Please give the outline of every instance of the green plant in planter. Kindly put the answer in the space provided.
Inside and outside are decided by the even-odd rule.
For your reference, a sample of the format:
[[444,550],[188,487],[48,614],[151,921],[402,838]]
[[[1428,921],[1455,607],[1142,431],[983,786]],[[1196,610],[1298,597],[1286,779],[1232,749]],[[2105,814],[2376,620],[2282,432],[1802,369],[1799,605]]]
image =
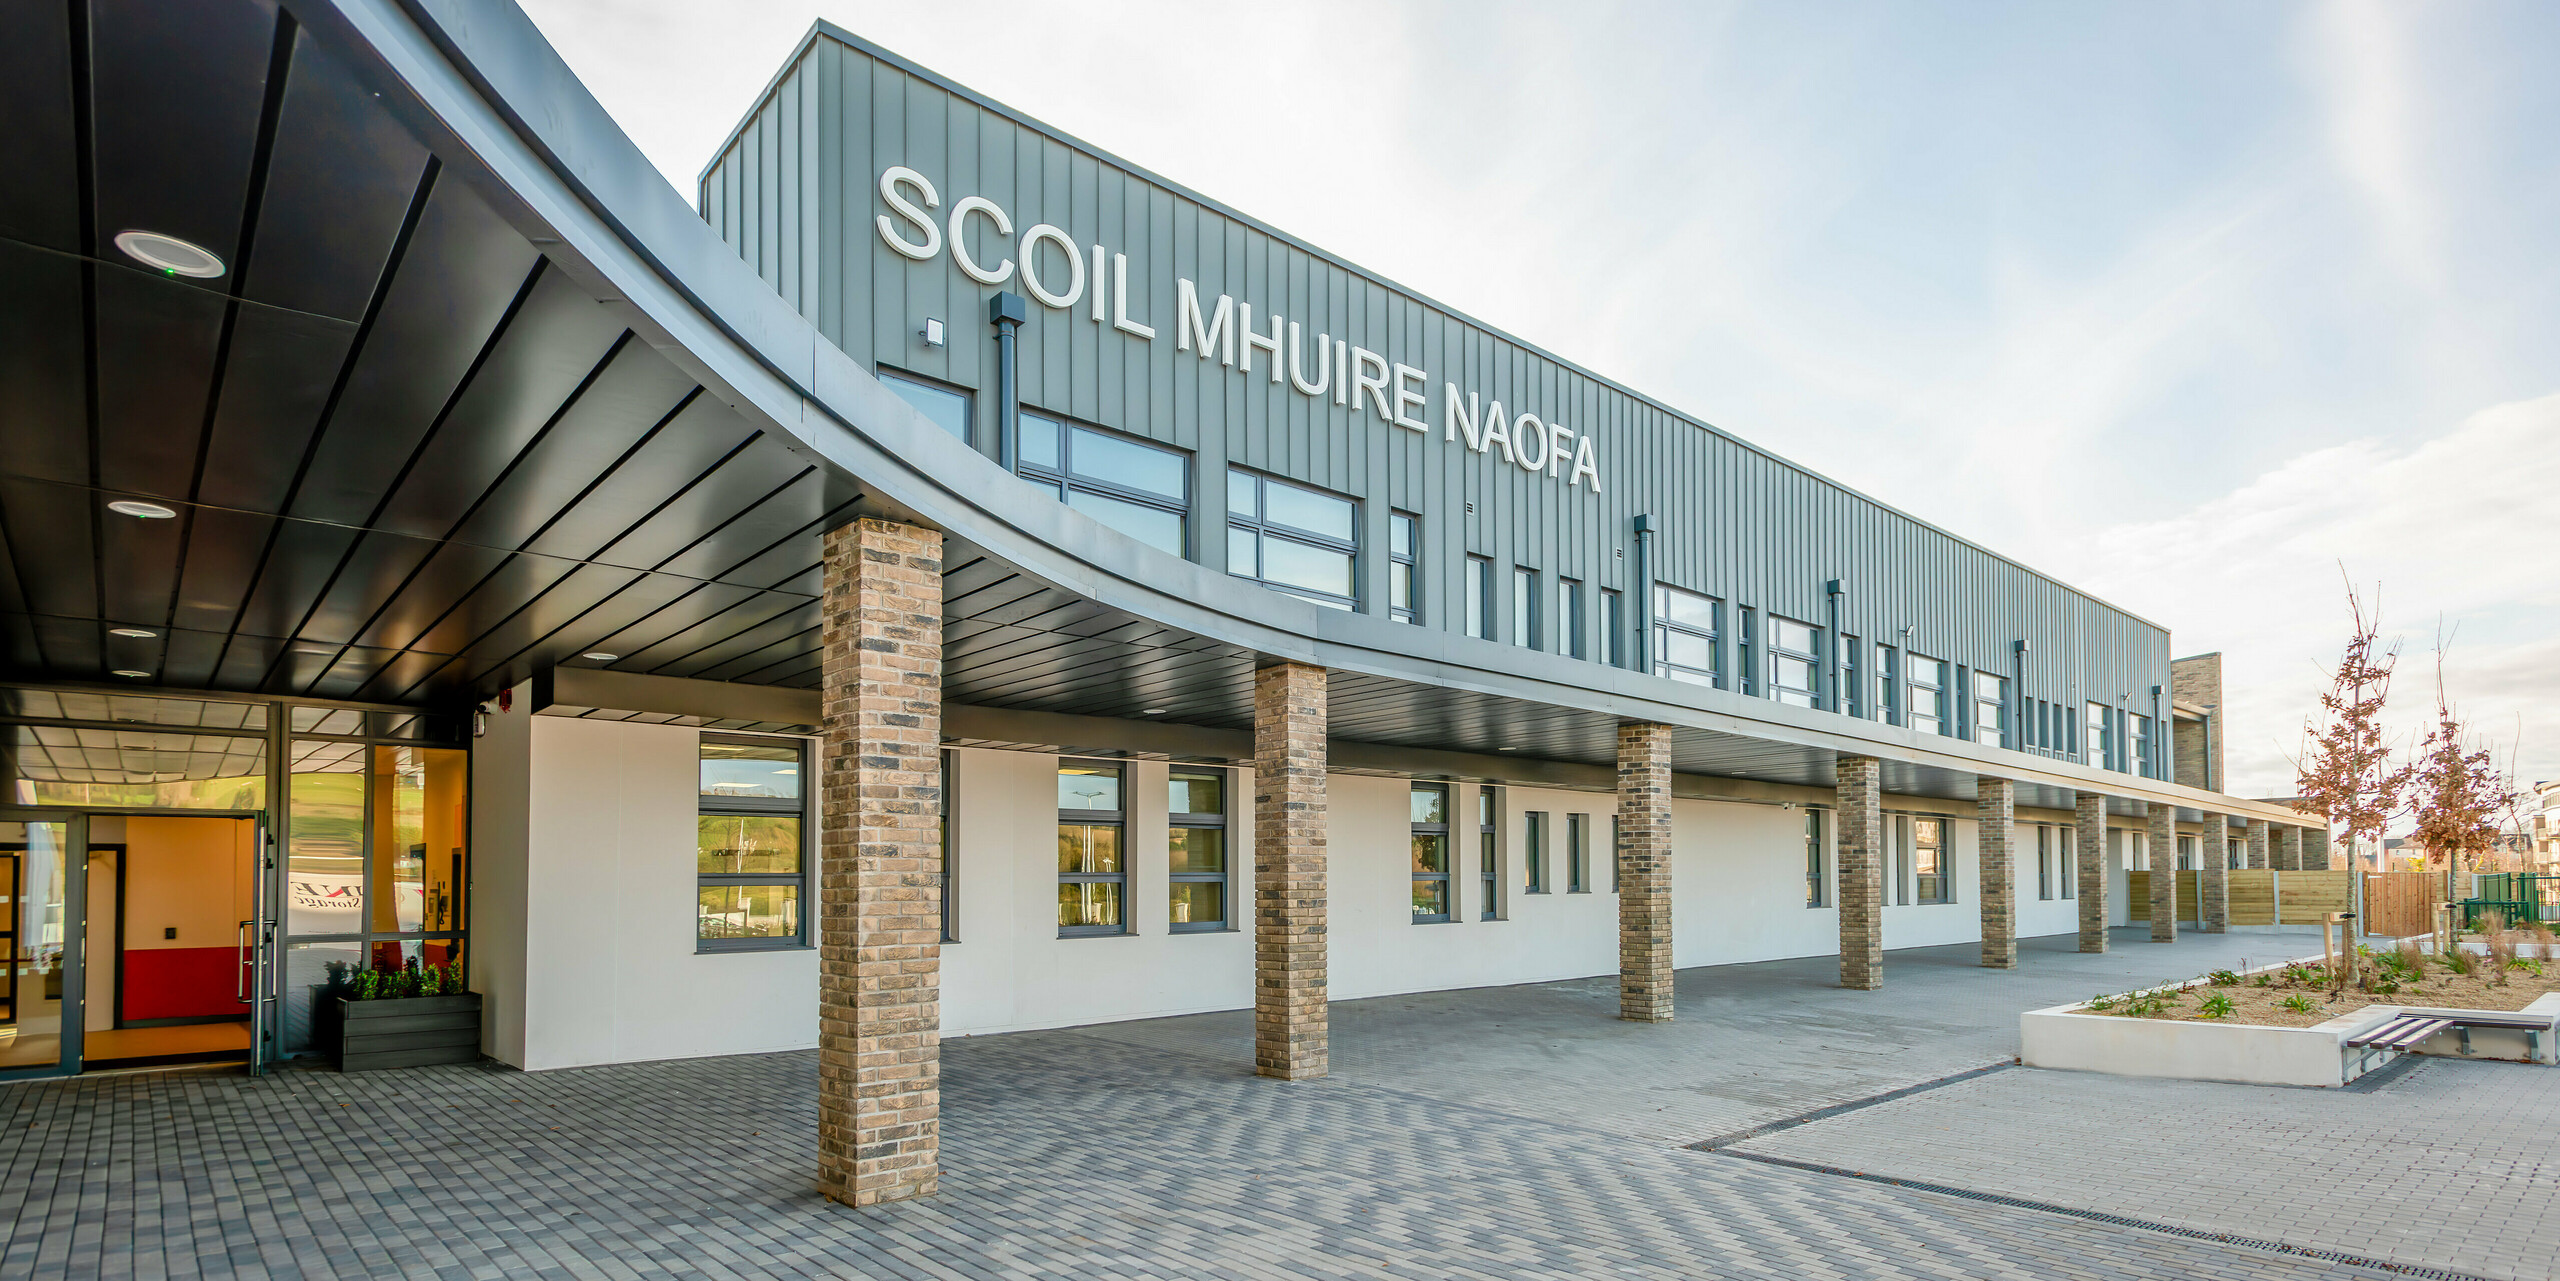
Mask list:
[[2464,976],[2472,975],[2478,969],[2478,961],[2467,950],[2457,947],[2450,950],[2443,958],[2443,964],[2454,974]]
[[2233,1013],[2233,1002],[2227,994],[2220,992],[2215,992],[2207,995],[2200,1003],[2198,1011],[2198,1018],[2209,1020],[2217,1020],[2227,1017]]
[[2115,1009],[2119,1003],[2118,997],[2102,994],[2093,997],[2085,1003],[2085,1008],[2097,1012],[2106,1012]]
[[2229,969],[2218,969],[2209,973],[2208,978],[2209,982],[2215,986],[2225,987],[2238,985],[2240,981],[2239,974]]
[[2275,985],[2275,976],[2269,972],[2262,971],[2252,977],[2250,981],[2252,986],[2263,989],[2270,988]]
[[468,993],[466,976],[460,959],[443,966],[423,966],[413,959],[398,968],[377,968],[358,971],[347,978],[343,992],[346,999],[357,1001],[403,999],[424,996],[454,995]]
[[2308,1014],[2314,1012],[2317,1006],[2306,994],[2296,993],[2283,998],[2277,1003],[2282,1009],[2298,1014]]

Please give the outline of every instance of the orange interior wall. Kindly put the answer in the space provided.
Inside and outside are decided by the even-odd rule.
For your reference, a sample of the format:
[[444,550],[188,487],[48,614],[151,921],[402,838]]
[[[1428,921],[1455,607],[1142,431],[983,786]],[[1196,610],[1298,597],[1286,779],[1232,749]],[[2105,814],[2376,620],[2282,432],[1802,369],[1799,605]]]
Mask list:
[[243,1011],[237,1000],[239,923],[253,911],[254,823],[231,819],[136,816],[125,819],[124,968],[123,1015],[126,1020],[237,1015]]

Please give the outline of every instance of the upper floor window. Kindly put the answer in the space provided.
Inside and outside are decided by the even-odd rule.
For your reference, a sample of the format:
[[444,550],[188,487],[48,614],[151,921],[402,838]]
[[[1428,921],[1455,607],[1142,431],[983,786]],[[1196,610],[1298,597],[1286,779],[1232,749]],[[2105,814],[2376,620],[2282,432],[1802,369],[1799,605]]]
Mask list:
[[2152,721],[2147,715],[2128,713],[2128,734],[2132,772],[2143,777],[2153,777],[2152,746]]
[[1565,657],[1580,659],[1587,657],[1587,646],[1584,607],[1583,584],[1575,579],[1559,578],[1556,602],[1557,652]]
[[1754,696],[1758,693],[1759,661],[1760,655],[1756,646],[1755,609],[1745,606],[1736,610],[1737,626],[1738,669],[1736,687],[1739,692],[1747,696]]
[[1411,907],[1413,923],[1440,923],[1452,920],[1450,865],[1450,788],[1444,784],[1413,784],[1410,790],[1411,858]]
[[1697,593],[1658,584],[1653,589],[1653,671],[1658,676],[1711,687],[1717,684],[1717,643],[1722,602]]
[[1418,624],[1417,586],[1418,518],[1409,513],[1395,512],[1390,514],[1390,619],[1396,623]]
[[1352,569],[1357,552],[1355,505],[1348,499],[1232,467],[1228,472],[1229,572],[1327,607],[1348,610],[1356,606]]
[[940,427],[964,442],[972,441],[972,401],[968,393],[883,367],[878,371],[882,384]]
[[1604,640],[1604,661],[1612,667],[1623,667],[1626,661],[1624,604],[1622,592],[1605,588],[1600,591]]
[[1857,636],[1844,636],[1840,638],[1841,654],[1841,675],[1840,686],[1843,698],[1843,705],[1840,710],[1850,716],[1863,719],[1867,716],[1867,699],[1865,693],[1863,653],[1864,644]]
[[1971,673],[1973,708],[1973,734],[1976,742],[1996,746],[2003,742],[2003,721],[2007,700],[2007,677],[1976,671]]
[[805,748],[798,740],[705,734],[699,741],[698,855],[698,948],[708,951],[806,946],[810,825],[806,821]]
[[1493,567],[1490,558],[1471,556],[1467,558],[1467,580],[1465,586],[1466,635],[1478,638],[1494,640],[1492,607],[1493,585]]
[[1228,790],[1225,770],[1177,766],[1169,771],[1167,803],[1170,929],[1173,933],[1228,929],[1232,871],[1228,843]]
[[2104,704],[2092,701],[2086,704],[2086,731],[2084,739],[2087,752],[2086,763],[2096,768],[2114,768],[2114,746],[2110,723],[2110,709]]
[[1908,708],[1906,725],[1923,733],[1945,734],[1947,713],[1946,664],[1941,661],[1911,654],[1908,658]]
[[1771,695],[1779,701],[1808,709],[1819,706],[1820,629],[1777,616],[1769,616],[1768,631]]
[[1056,494],[1066,505],[1132,537],[1177,556],[1185,555],[1190,466],[1185,454],[1025,411],[1019,417],[1019,473]]
[[1060,936],[1119,934],[1127,932],[1126,896],[1124,773],[1117,764],[1061,761],[1057,771],[1058,920]]
[[1512,643],[1520,647],[1540,649],[1538,629],[1538,571],[1515,566],[1513,594],[1513,630]]
[[1875,691],[1874,712],[1875,718],[1890,724],[1901,724],[1901,697],[1897,688],[1897,679],[1900,666],[1900,651],[1894,646],[1878,646],[1874,677]]

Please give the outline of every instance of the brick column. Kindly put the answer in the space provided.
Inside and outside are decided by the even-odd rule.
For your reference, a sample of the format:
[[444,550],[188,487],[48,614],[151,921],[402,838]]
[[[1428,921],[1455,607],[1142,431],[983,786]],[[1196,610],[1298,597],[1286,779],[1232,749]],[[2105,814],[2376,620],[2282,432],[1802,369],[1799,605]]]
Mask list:
[[2266,821],[2258,819],[2249,819],[2246,828],[2246,837],[2248,845],[2248,867],[2255,870],[2267,870],[2270,866],[2270,828]]
[[2075,802],[2076,874],[2078,901],[2078,951],[2085,953],[2104,953],[2108,946],[2108,878],[2105,859],[2107,828],[2104,796],[2085,791],[2077,793]]
[[2176,891],[2178,882],[2175,807],[2152,801],[2147,806],[2146,844],[2149,867],[2148,907],[2152,942],[2176,942],[2178,930]]
[[1981,966],[2013,970],[2017,964],[2015,889],[2015,784],[2011,780],[1977,777],[1978,856],[1981,909]]
[[2289,825],[2277,830],[2273,866],[2278,870],[2308,870],[2303,861],[2303,829]]
[[1292,1080],[1324,1077],[1329,1069],[1327,925],[1327,672],[1321,667],[1286,662],[1255,671],[1254,882],[1256,1070],[1260,1075]]
[[2198,892],[2199,929],[2205,933],[2220,934],[2228,931],[2228,830],[2226,816],[2209,812],[2203,815],[2203,823],[2198,840],[2199,883]]
[[1617,794],[1621,987],[1621,1019],[1635,1021],[1667,1022],[1673,1018],[1674,990],[1671,884],[1671,727],[1659,724],[1637,723],[1618,726]]
[[866,517],[823,536],[823,746],[817,930],[819,945],[819,1191],[833,1201],[864,1205],[930,1195],[937,1187],[939,1134],[940,751],[942,664],[942,536],[938,531]]
[[2330,844],[2330,832],[2324,826],[2301,829],[2302,848],[2300,866],[2305,870],[2332,870],[2332,858]]
[[1844,756],[1837,758],[1837,894],[1840,941],[1841,986],[1854,990],[1876,990],[1882,986],[1881,910],[1884,899],[1884,836],[1881,809],[1881,762],[1874,757]]

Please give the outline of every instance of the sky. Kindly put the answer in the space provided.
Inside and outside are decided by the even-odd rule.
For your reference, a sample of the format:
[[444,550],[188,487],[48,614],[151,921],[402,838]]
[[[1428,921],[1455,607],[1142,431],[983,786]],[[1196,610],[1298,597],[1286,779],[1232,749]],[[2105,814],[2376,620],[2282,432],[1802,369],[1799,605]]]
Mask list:
[[688,199],[699,171],[813,22],[822,17],[1075,136],[2171,629],[2174,654],[2223,653],[2231,792],[2290,796],[2294,754],[2347,634],[2346,584],[2378,600],[2404,655],[2391,719],[2402,734],[2431,725],[2440,634],[2448,697],[2523,782],[2560,778],[2560,76],[2560,4],[1493,4],[871,3],[859,0],[520,0],[571,67]]

